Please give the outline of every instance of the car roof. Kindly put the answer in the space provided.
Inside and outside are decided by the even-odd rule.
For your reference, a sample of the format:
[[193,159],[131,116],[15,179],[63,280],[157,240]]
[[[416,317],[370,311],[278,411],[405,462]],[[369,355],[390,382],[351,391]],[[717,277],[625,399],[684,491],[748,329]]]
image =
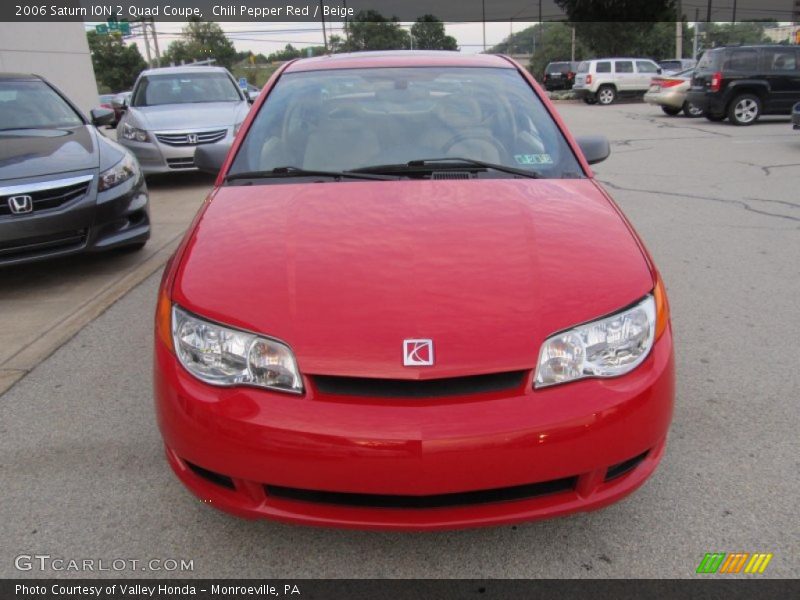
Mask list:
[[586,63],[587,62],[608,61],[615,60],[645,60],[649,61],[654,62],[653,59],[645,57],[607,57],[603,58],[587,59]]
[[286,72],[297,72],[336,69],[351,69],[385,67],[430,67],[437,66],[515,68],[513,64],[503,56],[497,55],[480,54],[470,55],[452,51],[375,51],[335,54],[296,60],[287,67]]
[[227,73],[227,69],[223,67],[209,66],[204,65],[200,66],[184,65],[180,66],[156,68],[144,70],[141,74],[142,76],[153,75],[159,75],[182,74],[198,72],[204,72]]
[[41,80],[42,78],[38,75],[27,73],[4,73],[0,72],[0,80]]

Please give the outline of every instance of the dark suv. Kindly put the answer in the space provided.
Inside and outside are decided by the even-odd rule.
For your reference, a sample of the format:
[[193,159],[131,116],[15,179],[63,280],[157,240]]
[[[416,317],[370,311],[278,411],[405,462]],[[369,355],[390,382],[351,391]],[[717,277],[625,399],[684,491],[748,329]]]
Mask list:
[[577,62],[550,62],[545,69],[543,83],[546,90],[550,91],[557,90],[570,90],[573,86],[578,64]]
[[714,122],[727,118],[736,125],[751,125],[763,114],[789,115],[795,102],[800,101],[800,50],[793,46],[771,45],[767,46],[742,46],[717,48],[706,51],[698,63],[687,98],[689,102],[703,109],[706,117]]

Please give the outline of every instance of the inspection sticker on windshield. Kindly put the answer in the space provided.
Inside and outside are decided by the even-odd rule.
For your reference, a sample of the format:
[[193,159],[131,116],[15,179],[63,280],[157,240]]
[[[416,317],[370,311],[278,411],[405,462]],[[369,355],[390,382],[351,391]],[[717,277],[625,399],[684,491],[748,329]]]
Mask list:
[[517,163],[523,165],[553,164],[553,160],[550,154],[518,154],[514,156]]

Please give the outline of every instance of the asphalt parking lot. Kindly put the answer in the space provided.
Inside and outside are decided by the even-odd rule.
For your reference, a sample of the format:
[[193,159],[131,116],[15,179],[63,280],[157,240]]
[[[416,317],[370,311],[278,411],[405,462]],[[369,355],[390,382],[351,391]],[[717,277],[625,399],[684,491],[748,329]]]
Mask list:
[[[796,577],[800,563],[800,522],[797,518],[800,474],[800,370],[798,366],[800,259],[800,132],[793,132],[787,119],[766,119],[748,128],[663,115],[658,109],[636,102],[603,107],[562,102],[557,108],[575,134],[604,133],[612,140],[612,158],[597,166],[598,179],[606,185],[644,239],[661,270],[670,295],[676,343],[677,404],[666,456],[652,479],[631,497],[602,511],[512,527],[420,534],[339,531],[245,521],[222,514],[185,491],[166,465],[153,415],[151,391],[151,330],[158,271],[130,291],[0,397],[0,471],[4,489],[0,512],[0,577],[45,577],[60,573],[15,570],[14,558],[21,554],[42,554],[70,559],[193,559],[194,571],[180,575],[203,577],[528,577],[692,577],[705,552],[770,552],[775,555],[763,577]],[[174,193],[200,203],[208,182],[188,179],[152,192],[154,206]],[[106,268],[95,258],[74,271],[76,277]],[[114,576],[170,576],[176,573],[124,571]],[[24,285],[24,272],[2,285]],[[41,266],[30,269],[39,278]]]

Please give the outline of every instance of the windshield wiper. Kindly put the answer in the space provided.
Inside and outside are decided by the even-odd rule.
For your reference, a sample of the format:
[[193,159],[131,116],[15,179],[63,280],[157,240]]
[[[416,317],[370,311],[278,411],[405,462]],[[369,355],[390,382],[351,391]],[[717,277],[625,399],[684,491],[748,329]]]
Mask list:
[[241,172],[226,176],[226,181],[249,179],[282,178],[293,177],[327,177],[338,180],[346,178],[368,180],[375,180],[382,181],[395,179],[394,177],[390,177],[350,171],[340,171],[308,170],[292,166],[276,167],[270,170]]
[[438,168],[443,169],[464,168],[465,165],[477,167],[486,170],[493,170],[528,178],[542,178],[541,174],[535,171],[523,169],[462,157],[443,157],[439,158],[419,159],[400,164],[377,165],[355,169],[349,173],[400,173],[412,170],[425,170],[437,168],[433,163],[457,163],[455,164],[441,164]]

